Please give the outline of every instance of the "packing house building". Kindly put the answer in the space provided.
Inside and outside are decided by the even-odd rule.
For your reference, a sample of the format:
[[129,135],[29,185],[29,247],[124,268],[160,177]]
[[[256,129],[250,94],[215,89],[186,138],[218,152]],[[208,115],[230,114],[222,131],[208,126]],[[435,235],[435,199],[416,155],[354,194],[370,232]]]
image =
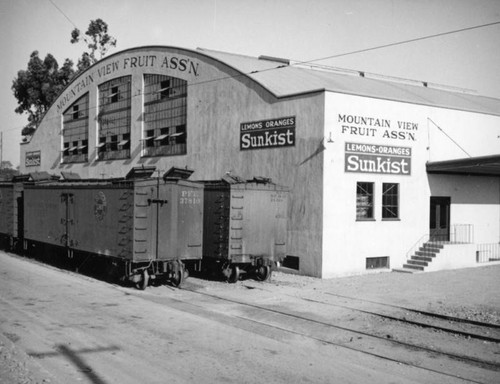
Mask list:
[[[391,268],[420,268],[426,270],[464,267],[499,258],[500,226],[500,100],[432,88],[424,83],[381,80],[356,72],[351,73],[289,64],[287,60],[265,57],[257,58],[199,49],[191,50],[162,46],[151,46],[126,50],[107,57],[76,77],[51,107],[33,136],[21,144],[21,172],[26,173],[45,171],[54,174],[73,172],[84,178],[124,177],[132,167],[145,165],[164,172],[174,166],[196,170],[191,179],[206,180],[218,179],[228,172],[246,179],[263,176],[290,188],[286,265],[302,274],[326,278]],[[431,246],[433,241],[444,244],[436,249]]]

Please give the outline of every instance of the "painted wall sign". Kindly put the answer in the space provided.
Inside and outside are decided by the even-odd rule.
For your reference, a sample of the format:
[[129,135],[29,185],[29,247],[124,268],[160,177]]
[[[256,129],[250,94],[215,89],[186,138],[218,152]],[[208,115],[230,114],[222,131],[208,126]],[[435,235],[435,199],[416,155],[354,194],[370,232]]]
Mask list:
[[357,136],[374,137],[385,139],[395,140],[416,141],[419,128],[418,123],[398,120],[394,121],[384,118],[366,116],[362,116],[346,114],[338,114],[338,122],[340,126],[340,132],[345,135]]
[[267,120],[242,123],[240,126],[240,150],[246,150],[267,148],[286,147],[295,146],[295,128],[296,120],[295,115],[291,117],[285,117]]
[[411,163],[412,149],[408,147],[402,147],[345,142],[345,172],[368,173],[406,175],[411,175]]
[[26,152],[25,159],[25,166],[28,167],[40,166],[41,164],[41,151],[34,151],[30,152]]

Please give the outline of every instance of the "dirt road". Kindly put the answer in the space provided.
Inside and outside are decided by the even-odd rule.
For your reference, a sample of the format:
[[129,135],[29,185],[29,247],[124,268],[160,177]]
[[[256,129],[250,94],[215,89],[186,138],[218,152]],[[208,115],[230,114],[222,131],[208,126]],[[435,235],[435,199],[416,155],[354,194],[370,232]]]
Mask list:
[[[368,311],[383,311],[374,301],[373,291],[363,295],[361,289],[349,290],[362,277],[327,281],[279,274],[269,283],[260,283],[248,280],[232,285],[190,277],[183,290],[166,286],[150,287],[144,291],[118,286],[0,252],[0,383],[258,383],[452,383],[469,382],[494,383],[500,380],[500,335],[494,330],[485,329],[486,339],[477,340],[441,331],[423,332],[420,327],[373,316]],[[496,321],[498,300],[482,297],[480,309],[489,320]],[[360,294],[371,301],[361,302],[346,295]],[[448,355],[432,352],[435,345],[439,344]],[[497,282],[489,294],[498,297]],[[457,356],[465,349],[469,350],[462,361]],[[488,275],[498,276],[500,265]],[[399,310],[385,308],[385,312],[393,314]],[[382,285],[379,292],[389,289],[389,285]],[[383,298],[390,299],[392,294],[388,290]],[[417,345],[409,348],[407,342]]]

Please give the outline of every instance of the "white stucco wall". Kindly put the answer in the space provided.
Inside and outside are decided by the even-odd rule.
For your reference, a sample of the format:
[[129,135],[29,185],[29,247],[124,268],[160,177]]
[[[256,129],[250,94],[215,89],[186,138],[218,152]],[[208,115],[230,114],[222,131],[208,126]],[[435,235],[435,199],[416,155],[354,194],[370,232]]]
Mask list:
[[[464,176],[446,177],[426,174],[426,162],[466,157],[463,148],[472,156],[498,155],[500,142],[497,136],[500,129],[500,118],[473,113],[349,95],[326,93],[325,102],[325,137],[324,168],[323,264],[322,277],[328,277],[366,273],[366,257],[390,256],[390,268],[400,267],[406,262],[407,252],[415,243],[429,232],[430,196],[452,196],[451,224],[474,224],[477,240],[484,242],[499,240],[499,211],[498,178],[485,178],[478,183]],[[411,175],[346,171],[347,153],[346,143],[358,143],[379,146],[411,148]],[[357,182],[373,182],[375,187],[374,198],[374,221],[356,221],[356,186]],[[398,183],[400,187],[400,211],[399,220],[382,220],[382,183]],[[381,162],[389,157],[380,155]],[[361,158],[367,154],[358,154]]]
[[472,176],[440,175],[429,175],[429,183],[431,192],[433,196],[448,196],[451,198],[450,217],[450,225],[468,224],[473,226],[474,242],[478,244],[487,243],[495,243],[500,242],[500,178],[496,177]]

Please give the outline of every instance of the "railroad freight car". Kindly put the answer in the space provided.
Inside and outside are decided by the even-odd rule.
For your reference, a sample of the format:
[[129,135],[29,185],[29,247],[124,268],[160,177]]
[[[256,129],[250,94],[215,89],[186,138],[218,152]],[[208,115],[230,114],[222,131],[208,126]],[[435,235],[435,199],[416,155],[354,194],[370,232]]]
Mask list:
[[234,176],[227,175],[218,181],[205,181],[204,196],[203,264],[205,269],[215,272],[220,272],[229,282],[233,283],[237,281],[242,273],[253,273],[258,280],[266,280],[270,277],[273,264],[285,258],[286,250],[288,189],[273,183],[269,179],[261,178],[246,181]]
[[13,247],[14,231],[14,212],[15,208],[14,201],[14,184],[11,182],[0,182],[0,248],[9,250]]
[[186,277],[186,263],[199,263],[202,257],[202,245],[203,185],[180,178],[172,178],[176,170],[172,170],[162,178],[149,178],[96,181],[73,181],[36,185],[25,185],[24,195],[25,207],[24,212],[25,226],[24,237],[28,249],[34,248],[46,253],[48,248],[66,252],[70,258],[78,254],[101,259],[114,269],[123,280],[131,282],[139,289],[145,289],[152,280],[169,282],[178,287]]
[[23,222],[23,197],[24,183],[40,183],[49,181],[55,178],[46,172],[35,172],[28,174],[15,176],[9,181],[0,181],[0,248],[12,251],[20,251],[22,248],[23,233],[24,229]]

